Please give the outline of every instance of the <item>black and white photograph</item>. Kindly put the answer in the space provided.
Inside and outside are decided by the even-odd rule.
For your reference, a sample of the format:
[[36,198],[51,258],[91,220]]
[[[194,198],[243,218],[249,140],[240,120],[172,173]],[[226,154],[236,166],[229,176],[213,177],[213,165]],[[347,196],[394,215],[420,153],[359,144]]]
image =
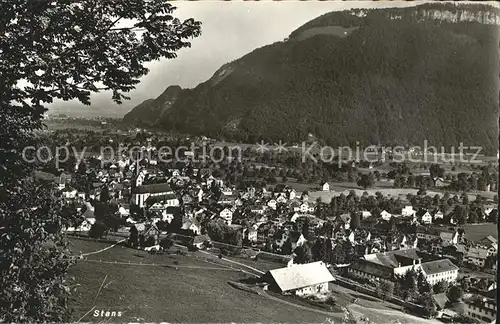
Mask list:
[[494,1],[285,1],[49,0],[0,0],[0,323],[165,323],[494,324],[497,317],[497,287],[500,59],[500,4]]

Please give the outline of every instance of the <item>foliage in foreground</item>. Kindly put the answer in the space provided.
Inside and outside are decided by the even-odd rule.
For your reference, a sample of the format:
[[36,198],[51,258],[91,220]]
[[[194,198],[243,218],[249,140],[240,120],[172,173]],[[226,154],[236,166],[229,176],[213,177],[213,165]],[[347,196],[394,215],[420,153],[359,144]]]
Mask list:
[[117,104],[128,98],[125,94],[133,88],[148,71],[143,64],[162,58],[174,58],[177,50],[191,45],[186,39],[200,35],[200,23],[190,19],[183,22],[172,16],[175,7],[162,0],[103,0],[85,1],[81,0],[37,1],[13,0],[0,2],[0,74],[2,79],[0,89],[0,191],[0,322],[59,322],[68,320],[69,289],[65,276],[73,262],[61,230],[73,215],[62,216],[62,203],[53,186],[34,182],[28,178],[35,166],[23,160],[22,153],[25,147],[38,145],[33,131],[41,129],[47,104],[56,99],[70,100],[76,99],[88,106],[91,93],[108,90]]

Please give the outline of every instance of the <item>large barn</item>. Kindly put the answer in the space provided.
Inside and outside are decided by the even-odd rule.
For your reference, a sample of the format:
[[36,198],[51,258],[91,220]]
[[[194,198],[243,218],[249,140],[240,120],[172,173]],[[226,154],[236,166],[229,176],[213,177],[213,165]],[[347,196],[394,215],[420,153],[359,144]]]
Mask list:
[[269,284],[268,289],[274,291],[281,293],[291,293],[300,296],[318,293],[323,293],[328,291],[328,283],[335,280],[332,275],[323,262],[319,261],[317,262],[302,264],[294,264],[288,267],[271,270],[263,275],[263,279]]

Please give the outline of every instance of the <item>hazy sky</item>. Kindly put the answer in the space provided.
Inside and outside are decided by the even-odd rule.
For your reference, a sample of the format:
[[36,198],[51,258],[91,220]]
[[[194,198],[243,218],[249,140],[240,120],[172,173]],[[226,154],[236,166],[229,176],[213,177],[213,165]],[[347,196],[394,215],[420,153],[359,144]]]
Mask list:
[[305,23],[327,12],[357,8],[393,7],[413,6],[424,2],[381,1],[267,1],[176,1],[175,5],[178,9],[174,12],[175,16],[181,19],[193,18],[202,22],[202,35],[192,41],[192,47],[179,51],[176,59],[159,61],[148,64],[151,73],[141,79],[135,90],[129,93],[132,99],[119,106],[113,103],[109,92],[102,92],[92,97],[92,107],[86,107],[76,102],[66,102],[60,101],[53,104],[50,112],[74,114],[105,115],[124,115],[136,105],[148,98],[155,98],[171,85],[179,85],[184,88],[192,88],[208,79],[224,64],[241,57],[255,49],[288,37],[291,32]]

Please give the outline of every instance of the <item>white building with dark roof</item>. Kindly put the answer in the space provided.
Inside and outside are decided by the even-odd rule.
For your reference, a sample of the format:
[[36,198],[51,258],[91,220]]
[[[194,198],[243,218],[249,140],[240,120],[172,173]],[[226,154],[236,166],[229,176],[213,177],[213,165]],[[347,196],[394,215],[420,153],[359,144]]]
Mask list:
[[264,274],[263,279],[269,283],[268,289],[274,291],[282,293],[290,293],[299,296],[326,293],[328,290],[328,283],[335,280],[334,278],[323,262],[319,261],[317,262],[302,264],[294,264],[288,267],[271,270]]
[[468,316],[473,318],[478,319],[487,323],[496,323],[497,303],[495,299],[483,298],[474,298],[470,299],[464,301],[464,313]]
[[142,185],[135,188],[132,192],[132,202],[142,208],[146,205],[146,201],[149,197],[156,196],[162,196],[171,194],[175,194],[168,183],[159,183],[161,184],[156,184]]
[[444,259],[433,261],[423,262],[419,254],[417,249],[406,249],[380,253],[369,254],[360,259],[354,260],[350,265],[348,269],[349,273],[357,277],[381,281],[394,281],[397,276],[402,276],[408,271],[412,269],[416,271],[421,270],[429,284],[434,284],[442,280],[449,282],[456,281],[458,274],[458,269],[449,259]]
[[454,282],[457,280],[459,268],[455,265],[448,259],[443,259],[434,261],[422,263],[420,268],[424,276],[429,284],[433,285],[441,281],[445,281],[449,283]]

